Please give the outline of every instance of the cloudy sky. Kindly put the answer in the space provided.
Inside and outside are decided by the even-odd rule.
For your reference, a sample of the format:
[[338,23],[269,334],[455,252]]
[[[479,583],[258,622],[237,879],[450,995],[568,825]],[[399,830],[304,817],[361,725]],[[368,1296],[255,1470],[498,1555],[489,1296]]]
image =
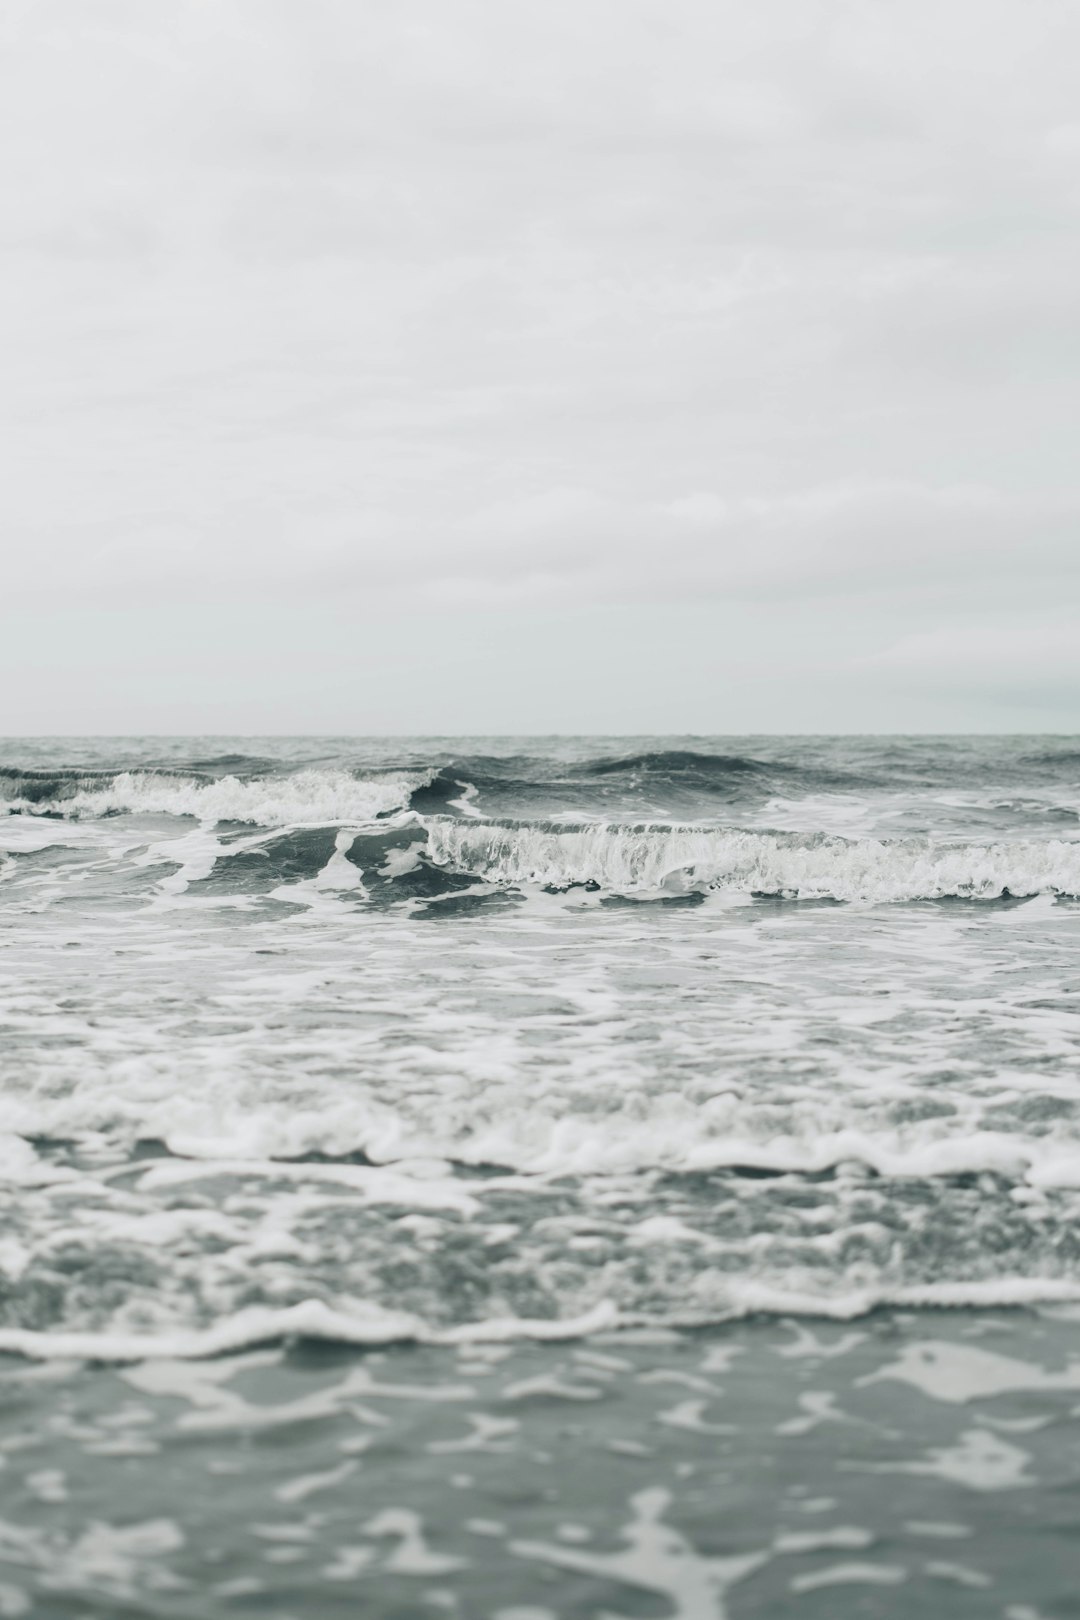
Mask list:
[[4,462],[0,486],[0,732],[1080,730],[1080,101],[1080,8],[1063,0],[269,0],[6,0],[0,15],[0,393]]

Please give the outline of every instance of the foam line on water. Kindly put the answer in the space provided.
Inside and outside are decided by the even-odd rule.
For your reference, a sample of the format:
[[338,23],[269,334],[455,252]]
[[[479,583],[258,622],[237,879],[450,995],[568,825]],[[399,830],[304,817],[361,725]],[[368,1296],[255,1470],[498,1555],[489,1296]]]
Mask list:
[[[732,1171],[785,1175],[824,1174],[847,1165],[864,1167],[886,1181],[923,1181],[986,1173],[1039,1192],[1080,1188],[1080,1144],[1071,1121],[1042,1136],[976,1128],[960,1131],[952,1113],[897,1126],[884,1114],[834,1130],[808,1116],[821,1097],[808,1091],[806,1109],[792,1115],[786,1131],[765,1104],[758,1120],[751,1101],[714,1123],[690,1099],[678,1107],[662,1095],[646,1114],[609,1111],[592,1120],[565,1101],[566,1115],[557,1118],[550,1106],[521,1101],[498,1122],[479,1115],[467,1090],[453,1107],[449,1098],[437,1119],[375,1105],[368,1099],[327,1099],[324,1109],[302,1109],[287,1100],[226,1107],[214,1096],[191,1100],[187,1119],[170,1119],[167,1077],[159,1094],[129,1100],[127,1133],[164,1142],[171,1156],[140,1165],[144,1188],[150,1190],[225,1175],[337,1183],[371,1200],[473,1210],[477,1194],[499,1190],[541,1191],[555,1179],[609,1177],[650,1170],[676,1175]],[[118,1101],[106,1085],[48,1101],[35,1097],[12,1098],[7,1133],[0,1140],[0,1182],[35,1179],[35,1184],[71,1179],[72,1172],[45,1164],[29,1148],[27,1138],[69,1138],[117,1126]],[[477,1182],[462,1182],[450,1167],[503,1167],[503,1174]],[[443,1165],[438,1176],[416,1175],[413,1165],[426,1159]],[[342,1162],[357,1151],[375,1161],[370,1166]],[[330,1155],[331,1163],[312,1162],[311,1153]]]
[[818,1294],[734,1279],[723,1308],[710,1313],[673,1312],[660,1316],[623,1312],[606,1299],[575,1317],[561,1319],[495,1318],[444,1328],[427,1323],[419,1316],[351,1302],[342,1310],[314,1298],[283,1308],[256,1306],[239,1311],[204,1329],[164,1329],[155,1333],[116,1331],[49,1331],[0,1327],[0,1353],[36,1360],[89,1360],[119,1364],[166,1359],[175,1361],[209,1359],[297,1338],[365,1348],[408,1342],[446,1347],[520,1341],[562,1342],[601,1336],[647,1329],[697,1330],[753,1316],[787,1316],[847,1322],[886,1308],[940,1309],[1011,1309],[1080,1302],[1080,1281],[1010,1276],[983,1282],[949,1282],[910,1287],[852,1289],[835,1295]]
[[239,1312],[205,1329],[169,1331],[152,1334],[113,1332],[50,1332],[0,1328],[0,1352],[36,1359],[86,1359],[120,1363],[162,1358],[179,1360],[209,1358],[284,1339],[305,1338],[361,1347],[410,1342],[450,1345],[528,1339],[555,1341],[575,1339],[618,1326],[618,1312],[606,1302],[584,1315],[568,1320],[493,1319],[439,1331],[413,1314],[351,1304],[349,1310],[338,1310],[318,1300],[311,1299],[283,1308],[253,1307]]
[[342,1186],[371,1203],[387,1203],[415,1209],[452,1209],[465,1216],[473,1214],[481,1207],[460,1182],[450,1177],[410,1176],[405,1166],[399,1169],[313,1162],[254,1161],[229,1159],[189,1161],[170,1159],[156,1161],[138,1177],[140,1191],[151,1191],[218,1176],[259,1176],[265,1179],[325,1183]]

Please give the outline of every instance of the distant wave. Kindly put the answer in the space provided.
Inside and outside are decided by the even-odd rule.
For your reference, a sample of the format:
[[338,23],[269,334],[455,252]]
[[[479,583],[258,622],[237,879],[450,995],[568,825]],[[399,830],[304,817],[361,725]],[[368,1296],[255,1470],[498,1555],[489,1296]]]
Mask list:
[[95,794],[106,794],[121,775],[131,780],[181,780],[191,783],[199,782],[199,772],[160,772],[147,768],[125,773],[107,769],[63,768],[38,769],[0,766],[0,805],[9,810],[35,809],[39,812],[50,810],[65,814],[74,813],[76,799],[83,805],[91,802]]
[[[480,805],[491,815],[543,815],[560,806],[584,814],[610,814],[612,809],[649,814],[709,815],[710,806],[763,801],[771,792],[826,788],[836,781],[829,773],[733,755],[713,755],[674,750],[571,762],[512,757],[478,756],[393,769],[309,767],[291,772],[267,768],[266,761],[238,754],[199,759],[181,767],[116,770],[0,768],[0,802],[8,811],[84,818],[125,813],[161,813],[257,823],[268,827],[371,819],[408,807],[422,814],[476,815]],[[859,778],[842,776],[840,786],[853,789]]]
[[877,782],[863,771],[832,768],[820,763],[802,763],[791,760],[762,759],[753,755],[709,753],[683,749],[650,751],[583,762],[575,768],[575,774],[587,778],[621,778],[684,789],[688,787],[729,797],[755,790],[761,792],[834,789],[850,791]]
[[671,749],[569,761],[539,760],[524,756],[509,757],[469,756],[434,767],[430,780],[414,793],[410,807],[421,813],[475,814],[478,806],[489,815],[544,815],[557,807],[574,813],[610,815],[613,810],[642,815],[661,814],[695,818],[742,805],[761,805],[771,796],[835,791],[854,793],[876,784],[864,774],[790,762],[764,760],[748,755]]
[[561,800],[586,808],[594,804],[598,807],[628,795],[644,795],[653,800],[670,797],[683,804],[689,795],[705,809],[710,800],[726,804],[749,796],[759,799],[780,785],[788,788],[792,779],[808,774],[793,766],[774,767],[750,758],[673,750],[573,762],[537,761],[521,755],[507,759],[473,756],[437,766],[430,781],[414,794],[411,807],[424,813],[461,809],[463,788],[498,815],[504,805],[550,804]]
[[[398,760],[374,763],[358,755],[310,757],[301,766],[241,752],[196,755],[170,763],[152,757],[139,766],[23,768],[13,763],[0,767],[0,812],[83,818],[130,813],[165,813],[280,827],[298,824],[358,823],[410,808],[419,814],[464,818],[669,819],[694,823],[754,811],[758,819],[771,801],[810,803],[836,794],[845,802],[879,803],[890,795],[955,795],[961,782],[993,813],[986,795],[1010,801],[1034,795],[1029,806],[1018,803],[1018,814],[1070,816],[1075,785],[1068,778],[1080,754],[1067,750],[1037,752],[1004,761],[976,761],[951,772],[941,749],[927,760],[927,749],[881,749],[842,760],[818,745],[793,748],[781,759],[751,752],[639,747],[623,755],[599,748],[587,755],[467,752],[456,757],[403,749]],[[1056,783],[1051,806],[1038,786],[1049,775]],[[925,803],[932,820],[937,799]]]
[[1063,769],[1080,767],[1080,749],[1072,748],[1062,748],[1060,749],[1050,749],[1030,753],[1020,756],[1020,765],[1033,765],[1055,769]]
[[346,769],[324,770],[306,769],[289,774],[246,779],[233,775],[214,778],[193,772],[141,771],[99,772],[71,771],[42,773],[0,772],[0,789],[6,809],[84,818],[130,813],[190,816],[205,822],[233,821],[270,827],[366,823],[405,808],[413,791],[429,780],[431,772],[386,772],[358,778]]
[[762,776],[777,771],[799,774],[798,767],[783,765],[778,767],[757,759],[740,755],[710,754],[687,750],[659,750],[612,758],[604,758],[586,762],[578,767],[579,774],[595,776],[622,774],[644,774],[672,778],[688,775],[722,780],[729,777]]

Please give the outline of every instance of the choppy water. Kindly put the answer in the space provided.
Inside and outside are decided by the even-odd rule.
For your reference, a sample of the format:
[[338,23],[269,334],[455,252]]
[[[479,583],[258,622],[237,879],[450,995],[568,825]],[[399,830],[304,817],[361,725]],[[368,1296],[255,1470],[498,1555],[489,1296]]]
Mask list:
[[[501,1620],[639,1614],[921,1613],[910,1584],[930,1562],[870,1557],[882,1526],[830,1524],[840,1581],[860,1606],[837,1610],[830,1582],[782,1590],[757,1575],[796,1531],[774,1516],[737,1584],[692,1560],[720,1559],[722,1520],[705,1549],[677,1483],[768,1432],[814,1435],[819,1467],[842,1461],[843,1433],[877,1436],[859,1458],[878,1484],[936,1479],[960,1491],[1032,1487],[1039,1467],[1006,1455],[1026,1417],[972,1423],[914,1454],[894,1454],[908,1418],[850,1415],[844,1359],[822,1355],[824,1408],[778,1383],[786,1337],[820,1327],[767,1329],[767,1318],[853,1320],[887,1307],[894,1362],[942,1341],[915,1307],[958,1306],[968,1310],[961,1339],[1056,1308],[1054,1356],[1026,1362],[1014,1343],[993,1352],[1027,1369],[1005,1391],[1058,1401],[1077,1385],[1068,1302],[1080,1300],[1080,739],[22,739],[0,745],[0,1351],[50,1364],[78,1407],[78,1362],[135,1363],[144,1370],[94,1376],[123,1421],[125,1378],[152,1397],[149,1422],[166,1423],[170,1399],[259,1434],[232,1391],[254,1354],[287,1382],[297,1352],[255,1346],[323,1343],[325,1356],[353,1346],[345,1393],[302,1361],[314,1404],[336,1436],[297,1479],[341,1469],[340,1492],[380,1491],[365,1450],[330,1424],[369,1399],[355,1346],[387,1350],[418,1407],[416,1356],[493,1369],[496,1346],[535,1380],[549,1422],[576,1424],[588,1457],[624,1442],[621,1484],[595,1465],[585,1538],[532,1520],[487,1541],[511,1563],[485,1596],[496,1555],[458,1525],[449,1551],[420,1555],[424,1531],[398,1518],[343,1553],[323,1531],[279,1540],[323,1570],[301,1601],[281,1572],[202,1578],[176,1572],[193,1532],[176,1502],[152,1520],[147,1563],[164,1585],[92,1573],[129,1553],[86,1550],[83,1518],[49,1541],[10,1543],[4,1558],[47,1586],[58,1556],[75,1558],[71,1606],[41,1613],[167,1615],[451,1612]],[[991,1535],[933,1612],[1051,1620],[1024,1589],[997,1594]],[[476,1451],[508,1457],[498,1486],[528,1498],[537,1434],[484,1428],[507,1417],[505,1389],[478,1422]],[[568,1388],[585,1366],[619,1411],[588,1429]],[[644,1396],[647,1375],[685,1375],[674,1454],[665,1412]],[[731,1351],[773,1383],[750,1380],[735,1412],[710,1372]],[[440,1598],[399,1597],[393,1576],[415,1553]],[[640,1333],[661,1335],[660,1363],[642,1367]],[[640,1430],[666,1423],[662,1468]],[[778,1462],[769,1504],[800,1474]],[[68,1474],[64,1447],[30,1472]],[[761,1479],[741,1497],[761,1517]]]

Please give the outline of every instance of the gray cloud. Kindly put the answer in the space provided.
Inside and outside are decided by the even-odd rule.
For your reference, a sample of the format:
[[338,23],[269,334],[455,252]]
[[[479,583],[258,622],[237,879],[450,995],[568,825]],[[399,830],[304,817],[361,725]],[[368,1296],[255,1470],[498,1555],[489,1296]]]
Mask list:
[[[1080,664],[1059,624],[1074,581],[1080,498],[1073,446],[1080,333],[1080,138],[1072,80],[1080,20],[1050,0],[847,6],[786,0],[750,7],[687,0],[353,3],[342,0],[46,0],[7,8],[0,85],[0,272],[6,280],[0,414],[10,459],[0,506],[5,536],[5,729],[169,727],[338,728],[372,677],[355,644],[375,626],[412,644],[383,715],[363,697],[366,725],[420,729],[438,725],[472,729],[522,727],[712,728],[701,681],[715,682],[717,729],[927,725],[927,690],[953,725],[1074,725]],[[579,638],[627,695],[590,708],[556,681],[539,704],[540,622],[553,643]],[[167,656],[181,613],[195,639],[236,642],[207,688]],[[462,614],[501,662],[499,700],[449,656]],[[31,631],[68,637],[64,666],[38,668],[32,707],[14,699]],[[725,651],[703,672],[670,655],[679,613]],[[104,668],[104,625],[154,702],[135,701]],[[283,670],[280,616],[296,603],[311,627]]]

